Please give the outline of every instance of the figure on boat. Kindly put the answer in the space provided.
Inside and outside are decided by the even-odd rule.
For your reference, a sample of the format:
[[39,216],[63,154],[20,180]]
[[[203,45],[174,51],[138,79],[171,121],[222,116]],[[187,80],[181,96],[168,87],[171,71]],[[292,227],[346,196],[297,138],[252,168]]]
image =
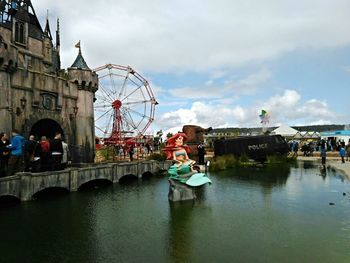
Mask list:
[[186,134],[182,133],[178,133],[173,136],[167,140],[167,145],[163,150],[166,154],[168,159],[173,160],[174,164],[168,169],[168,174],[170,186],[169,195],[169,200],[174,201],[193,199],[195,198],[194,187],[203,185],[207,183],[211,183],[211,180],[203,173],[199,173],[193,166],[196,161],[189,159],[188,155],[190,151],[188,146],[185,143],[187,139]]

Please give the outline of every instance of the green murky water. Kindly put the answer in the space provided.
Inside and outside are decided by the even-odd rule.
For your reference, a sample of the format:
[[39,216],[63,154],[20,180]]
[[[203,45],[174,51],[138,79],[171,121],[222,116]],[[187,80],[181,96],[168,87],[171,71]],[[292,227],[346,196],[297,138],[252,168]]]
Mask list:
[[239,169],[210,174],[213,184],[198,191],[198,199],[194,202],[170,204],[167,199],[168,184],[166,179],[156,177],[123,185],[118,184],[107,187],[69,194],[53,198],[23,203],[17,206],[0,209],[0,262],[350,262],[350,184],[338,172],[328,171],[322,174],[317,166],[307,163],[299,163],[295,168],[259,168]]

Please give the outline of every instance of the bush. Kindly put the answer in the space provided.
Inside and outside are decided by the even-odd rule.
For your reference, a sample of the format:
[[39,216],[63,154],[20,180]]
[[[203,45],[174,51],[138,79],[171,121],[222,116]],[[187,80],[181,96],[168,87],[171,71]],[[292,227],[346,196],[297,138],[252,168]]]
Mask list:
[[225,156],[225,162],[226,168],[231,168],[235,167],[238,163],[237,164],[237,160],[234,155],[229,155]]
[[103,162],[107,160],[113,156],[114,154],[114,149],[111,149],[113,148],[106,146],[104,146],[97,150],[96,151],[95,161],[98,162]]
[[225,160],[221,158],[217,158],[217,159],[212,161],[209,167],[210,171],[217,171],[224,170],[226,169],[226,165]]
[[147,160],[165,161],[166,159],[166,154],[162,152],[160,153],[153,153],[147,157]]
[[249,160],[248,156],[244,153],[239,157],[239,161],[242,165],[244,163],[248,163],[249,161]]
[[295,163],[296,161],[296,159],[295,158],[291,158],[284,155],[269,155],[271,156],[267,156],[267,164],[269,165],[274,164],[278,164]]
[[220,156],[211,161],[209,168],[212,171],[217,171],[235,167],[237,165],[237,161],[235,157],[232,155],[226,155],[224,156]]

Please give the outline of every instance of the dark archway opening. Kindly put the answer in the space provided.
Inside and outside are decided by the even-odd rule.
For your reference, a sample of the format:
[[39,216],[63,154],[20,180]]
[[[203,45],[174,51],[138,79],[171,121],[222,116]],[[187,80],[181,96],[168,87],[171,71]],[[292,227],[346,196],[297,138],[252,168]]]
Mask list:
[[119,184],[132,184],[138,181],[138,177],[137,176],[132,174],[127,174],[129,175],[125,175],[119,179]]
[[4,195],[6,196],[1,196],[0,199],[0,209],[3,209],[9,207],[15,206],[20,204],[20,199],[14,196],[8,195]]
[[34,135],[37,139],[39,139],[43,136],[45,136],[49,139],[53,139],[55,135],[56,132],[59,132],[63,135],[61,136],[64,137],[64,133],[61,127],[56,121],[49,119],[44,119],[40,120],[34,124],[30,132],[30,135]]
[[78,191],[88,191],[101,188],[105,188],[111,186],[113,184],[110,180],[104,179],[97,179],[90,181],[83,184],[78,188]]
[[54,199],[61,196],[65,196],[65,195],[69,194],[69,190],[66,189],[61,187],[50,187],[45,189],[44,189],[36,193],[32,196],[34,198],[32,199],[43,200]]
[[148,171],[142,174],[142,179],[151,179],[153,175],[154,174]]

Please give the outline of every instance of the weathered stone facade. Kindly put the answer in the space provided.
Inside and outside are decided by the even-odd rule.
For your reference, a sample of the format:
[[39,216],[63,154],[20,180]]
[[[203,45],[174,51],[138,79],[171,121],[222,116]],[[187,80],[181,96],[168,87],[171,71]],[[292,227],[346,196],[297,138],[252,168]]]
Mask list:
[[88,68],[81,54],[80,46],[77,59],[68,70],[60,69],[60,41],[59,25],[57,20],[56,42],[54,46],[48,19],[44,30],[42,30],[30,1],[24,1],[18,0],[15,5],[13,1],[3,1],[0,7],[0,130],[10,134],[11,130],[16,129],[27,138],[31,134],[53,138],[55,132],[61,131],[71,150],[73,162],[94,162],[94,113],[93,108],[94,94],[98,86],[98,79],[97,74]]

